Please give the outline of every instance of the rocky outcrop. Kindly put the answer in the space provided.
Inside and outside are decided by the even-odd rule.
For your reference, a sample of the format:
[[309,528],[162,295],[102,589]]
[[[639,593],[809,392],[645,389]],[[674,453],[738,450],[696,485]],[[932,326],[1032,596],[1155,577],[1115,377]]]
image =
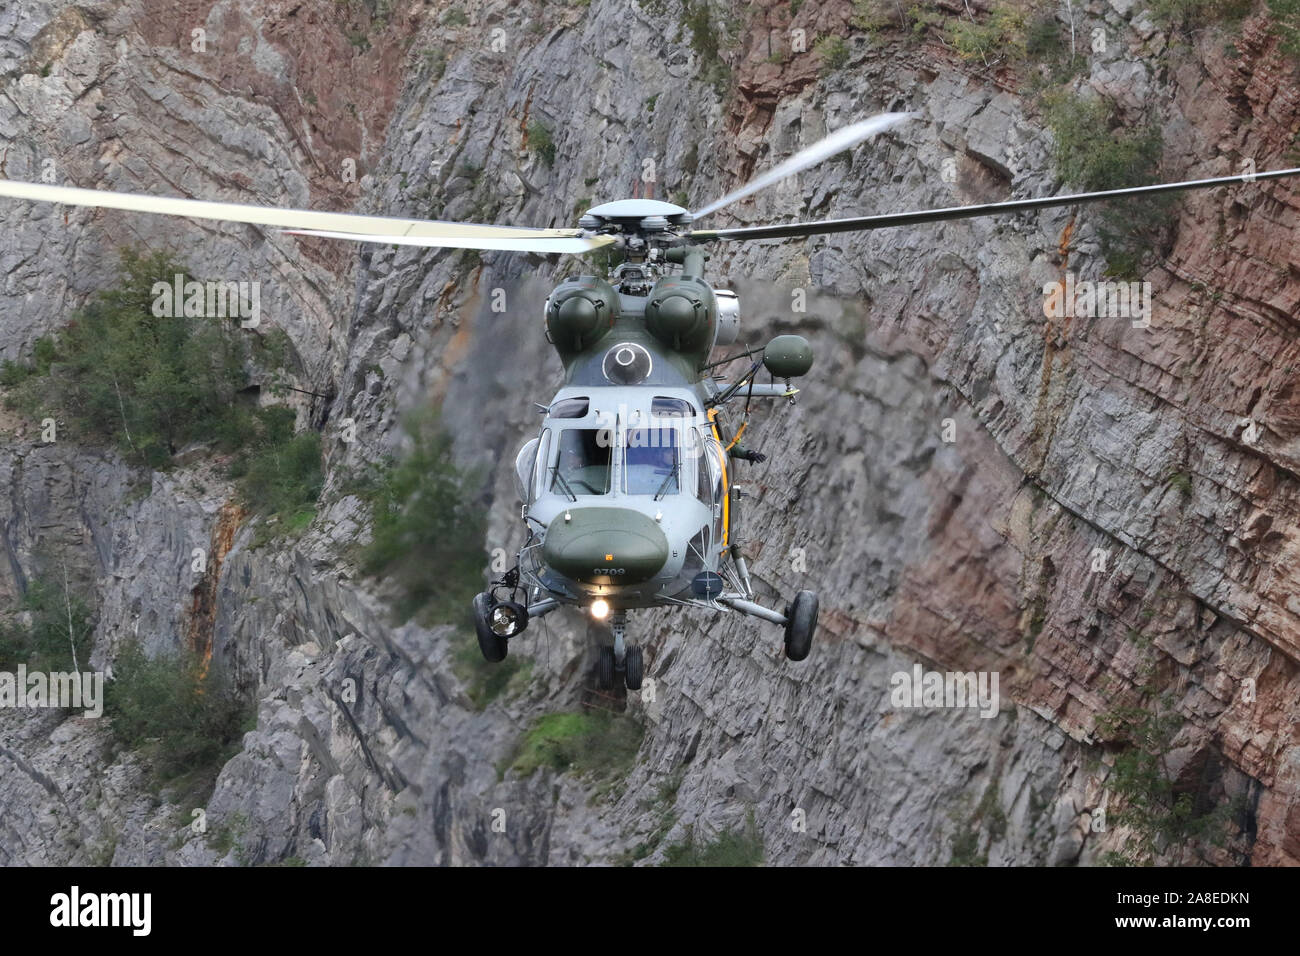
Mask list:
[[[0,357],[18,357],[110,277],[117,244],[164,243],[208,275],[263,280],[300,365],[303,423],[323,429],[329,478],[317,519],[302,537],[257,545],[214,462],[151,475],[128,469],[112,452],[13,438],[0,451],[5,553],[0,594],[11,600],[56,551],[97,597],[96,664],[132,635],[152,650],[202,642],[257,700],[257,720],[203,808],[161,804],[146,787],[140,756],[112,751],[95,720],[0,717],[0,860],[40,863],[612,863],[641,843],[651,863],[691,828],[709,834],[755,819],[769,863],[1094,863],[1128,836],[1093,823],[1112,798],[1106,712],[1162,690],[1185,721],[1168,758],[1197,800],[1242,802],[1233,842],[1204,856],[1171,846],[1167,862],[1297,863],[1295,724],[1300,640],[1294,589],[1296,481],[1294,190],[1263,184],[1183,199],[1169,254],[1153,274],[1153,322],[1044,318],[1041,287],[1066,271],[1098,277],[1100,210],[1070,211],[715,250],[710,274],[741,292],[747,341],[795,328],[812,338],[819,361],[797,404],[760,409],[749,432],[771,461],[741,472],[756,585],[770,602],[808,585],[823,592],[820,643],[807,663],[787,664],[771,626],[683,612],[636,615],[655,694],[621,702],[647,728],[634,770],[616,788],[544,770],[526,780],[497,770],[533,718],[583,703],[592,653],[580,618],[551,617],[510,650],[532,663],[526,688],[476,711],[456,673],[457,629],[392,624],[382,584],[359,574],[350,545],[367,533],[365,509],[345,491],[353,469],[401,446],[401,414],[436,402],[465,465],[484,468],[490,549],[519,546],[510,464],[561,370],[542,337],[537,309],[552,280],[581,266],[533,257],[336,246],[239,227],[7,206]],[[850,3],[759,4],[747,29],[713,12],[725,42],[714,62],[675,2],[578,5],[192,2],[182,5],[21,0],[0,12],[0,169],[11,178],[38,179],[48,159],[62,182],[248,201],[537,225],[566,224],[596,200],[646,194],[701,203],[839,125],[880,109],[918,110],[921,119],[727,211],[741,223],[919,208],[1055,191],[1050,137],[1016,77],[972,67],[938,44],[852,30]],[[1078,10],[1080,37],[1099,26],[1112,41],[1089,57],[1088,81],[1133,112],[1157,103],[1168,174],[1189,177],[1287,165],[1298,89],[1262,19],[1246,20],[1231,59],[1214,29],[1182,47],[1123,4]],[[1000,673],[1001,713],[894,708],[889,677],[913,667]],[[828,71],[812,41],[832,32],[851,36],[843,68]],[[809,53],[789,51],[791,28],[806,29]],[[554,162],[531,141],[542,128],[554,139]],[[208,35],[208,56],[188,46],[195,28]],[[793,288],[808,290],[807,312],[792,312]],[[192,571],[193,547],[221,559]],[[358,182],[337,174],[355,157]],[[487,307],[499,287],[509,311]]]

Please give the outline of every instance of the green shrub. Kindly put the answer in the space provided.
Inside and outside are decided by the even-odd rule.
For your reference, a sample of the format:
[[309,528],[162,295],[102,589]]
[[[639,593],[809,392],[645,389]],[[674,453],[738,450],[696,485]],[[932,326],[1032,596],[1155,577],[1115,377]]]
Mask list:
[[1006,816],[999,803],[1000,775],[993,778],[987,786],[979,803],[968,817],[963,820],[960,812],[952,814],[957,824],[952,840],[950,860],[947,865],[953,867],[980,867],[988,865],[988,853],[979,850],[983,835],[987,832],[990,844],[1001,840],[1005,835],[1007,824]]
[[1038,68],[1024,70],[1027,88],[1032,91],[1048,86],[1066,83],[1072,78],[1086,72],[1088,67],[1088,38],[1082,35],[1076,36],[1073,48],[1068,33],[1051,13],[1044,13],[1027,20],[1024,32],[1023,62],[1017,65],[1022,68],[1029,66]]
[[0,387],[13,387],[21,384],[33,374],[30,366],[7,358],[0,365]]
[[1168,480],[1168,485],[1179,492],[1179,494],[1185,497],[1191,497],[1193,490],[1193,484],[1191,474],[1181,471],[1174,471]]
[[1073,51],[1053,11],[1034,13],[1023,5],[997,3],[977,20],[969,15],[953,15],[918,0],[855,0],[850,20],[852,26],[873,36],[891,28],[909,32],[915,41],[933,32],[965,60],[979,62],[985,66],[1006,65],[1021,71],[1031,89],[1041,87],[1044,79],[1059,84],[1087,67],[1087,37],[1079,36]]
[[445,75],[448,59],[445,50],[441,48],[427,48],[422,51],[423,61],[430,74],[432,81],[437,82]]
[[719,40],[724,34],[722,27],[715,26],[711,17],[708,0],[682,0],[682,27],[689,35],[689,45],[700,61],[700,78],[710,85],[720,97],[725,95],[729,87],[731,78],[730,70],[722,56]]
[[222,858],[234,850],[238,861],[246,853],[243,842],[250,828],[248,815],[241,811],[236,811],[220,824],[209,831],[206,838],[207,846]]
[[939,10],[932,10],[920,3],[916,3],[908,7],[907,16],[912,25],[912,33],[914,38],[921,39],[931,28],[943,29],[949,21]]
[[1090,190],[1102,190],[1147,184],[1153,181],[1162,146],[1159,130],[1150,124],[1131,129],[1120,127],[1116,109],[1110,102],[1098,97],[1084,97],[1060,91],[1043,97],[1044,118],[1054,134],[1056,164],[1062,178]]
[[994,7],[989,16],[983,21],[956,18],[949,22],[946,31],[949,40],[963,59],[987,62],[992,58],[1016,61],[1023,60],[1027,54],[1026,17],[1022,12],[1010,6],[999,5]]
[[1172,698],[1166,693],[1145,707],[1118,706],[1098,718],[1098,730],[1103,737],[1121,744],[1107,786],[1116,799],[1108,818],[1111,822],[1132,828],[1133,834],[1120,851],[1108,853],[1103,861],[1111,865],[1150,865],[1164,852],[1175,846],[1206,844],[1221,846],[1226,842],[1228,821],[1237,809],[1230,801],[1210,806],[1204,796],[1179,787],[1165,762],[1184,719],[1173,710]]
[[1293,58],[1300,58],[1300,0],[1268,0],[1267,4],[1269,12],[1274,21],[1270,31],[1280,39],[1279,49],[1286,55]]
[[310,522],[323,485],[320,436],[312,430],[294,435],[295,413],[290,408],[266,407],[249,416],[245,439],[247,448],[231,462],[230,476],[238,479],[240,496],[250,511],[276,518],[275,522],[265,527],[280,529],[303,528]]
[[824,76],[841,69],[848,61],[850,54],[849,46],[842,37],[828,35],[818,39],[814,45],[814,51],[821,60],[821,71]]
[[1198,30],[1211,23],[1236,23],[1249,14],[1253,5],[1252,0],[1150,0],[1149,9],[1154,19],[1166,27],[1192,27]]
[[855,0],[850,19],[850,25],[871,35],[892,26],[904,27],[903,8],[890,0]]
[[526,778],[544,767],[560,772],[572,771],[607,779],[621,777],[632,767],[643,737],[644,728],[632,718],[601,710],[592,712],[574,712],[551,714],[540,717],[520,740],[507,768]]
[[435,414],[427,413],[410,417],[405,425],[413,443],[410,452],[400,460],[385,462],[363,474],[352,489],[372,506],[374,537],[361,556],[362,571],[396,582],[400,593],[396,611],[403,622],[418,614],[426,621],[462,620],[474,595],[481,587],[485,556],[482,544],[486,531],[486,515],[476,490],[477,480],[457,469],[452,458],[450,438],[439,429]]
[[950,859],[947,865],[951,867],[985,867],[988,863],[987,853],[979,853],[980,831],[971,825],[962,825],[953,836]]
[[139,644],[133,643],[121,648],[113,664],[113,678],[105,685],[105,708],[115,740],[130,750],[145,749],[151,759],[155,784],[162,785],[182,781],[193,789],[209,786],[224,763],[238,751],[242,734],[252,729],[254,712],[222,675],[196,654],[188,651],[148,658]]
[[[1065,91],[1057,91],[1043,97],[1043,115],[1055,138],[1055,161],[1062,179],[1091,192],[1150,184],[1156,180],[1156,168],[1163,148],[1160,130],[1150,123],[1131,128],[1122,127],[1114,104],[1100,98],[1078,96]],[[1136,279],[1158,256],[1168,235],[1174,201],[1167,195],[1103,203],[1099,208],[1099,233],[1109,275]]]
[[762,866],[764,859],[764,845],[751,810],[744,826],[737,826],[722,832],[712,842],[702,845],[696,844],[694,827],[688,827],[684,841],[665,847],[663,867],[751,867]]
[[98,294],[52,337],[37,340],[30,364],[6,363],[2,372],[4,384],[15,387],[9,403],[36,417],[61,416],[76,437],[115,444],[135,463],[162,469],[183,445],[219,436],[229,449],[238,447],[249,413],[236,396],[249,385],[248,364],[264,356],[238,333],[237,320],[211,317],[160,317],[153,315],[154,282],[172,283],[176,273],[187,279],[186,270],[162,253],[144,255],[129,249],[122,251],[119,284]]
[[0,366],[0,385],[11,387],[20,385],[31,377],[49,375],[51,366],[57,357],[57,348],[54,338],[47,336],[43,336],[34,341],[32,361],[28,363],[6,360]]
[[556,146],[550,130],[539,121],[534,121],[527,127],[527,141],[529,150],[536,154],[547,167],[553,167],[556,156]]
[[661,844],[676,823],[678,818],[675,808],[676,799],[685,775],[685,768],[678,768],[657,790],[657,798],[653,801],[641,801],[641,808],[653,811],[654,827],[645,839],[618,854],[613,860],[619,865],[629,866],[650,856]]
[[86,669],[91,651],[94,626],[92,612],[80,597],[65,590],[61,581],[57,583],[38,577],[32,581],[15,611],[0,621],[0,670],[11,672],[20,664],[45,672],[72,672],[75,664],[82,670]]

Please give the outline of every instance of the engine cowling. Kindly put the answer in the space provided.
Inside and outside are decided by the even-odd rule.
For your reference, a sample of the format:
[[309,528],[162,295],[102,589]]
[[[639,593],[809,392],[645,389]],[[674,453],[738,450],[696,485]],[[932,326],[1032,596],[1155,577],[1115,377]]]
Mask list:
[[545,312],[547,336],[562,356],[582,352],[606,334],[620,316],[620,301],[616,290],[604,279],[594,276],[569,277],[553,290],[546,303]]
[[717,320],[718,304],[712,288],[703,280],[693,276],[682,275],[661,277],[652,288],[645,307],[646,329],[664,346],[684,353],[707,352],[712,346]]

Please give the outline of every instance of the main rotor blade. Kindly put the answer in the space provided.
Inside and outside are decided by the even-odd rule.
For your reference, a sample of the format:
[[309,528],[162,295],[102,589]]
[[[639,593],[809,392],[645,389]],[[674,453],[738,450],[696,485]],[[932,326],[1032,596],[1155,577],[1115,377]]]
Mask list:
[[572,237],[545,236],[537,238],[521,237],[517,238],[459,237],[454,239],[399,235],[383,236],[331,231],[294,229],[283,231],[287,234],[311,236],[363,242],[377,242],[415,246],[531,252],[546,254],[570,253],[577,254],[592,251],[617,241],[614,236]]
[[881,113],[838,130],[786,160],[741,188],[726,195],[694,213],[693,217],[697,219],[816,164],[872,136],[904,121],[917,117],[915,113]]
[[705,242],[719,240],[792,238],[834,233],[870,230],[1011,213],[1029,210],[1196,189],[1300,175],[1300,167],[1252,174],[1126,188],[1061,196],[1043,197],[1002,202],[854,218],[715,230],[692,231],[689,235],[693,242]]
[[501,249],[535,252],[586,251],[606,243],[583,239],[577,229],[539,229],[384,217],[280,208],[124,193],[5,180],[0,180],[0,197],[202,219],[226,221],[280,228],[287,231],[382,243],[403,243],[437,247]]

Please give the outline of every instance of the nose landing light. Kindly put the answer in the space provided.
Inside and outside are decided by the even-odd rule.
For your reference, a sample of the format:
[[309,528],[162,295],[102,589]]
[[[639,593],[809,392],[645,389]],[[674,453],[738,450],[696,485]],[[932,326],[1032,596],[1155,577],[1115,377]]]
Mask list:
[[528,618],[527,610],[520,605],[512,601],[502,601],[494,606],[488,614],[488,625],[494,633],[502,637],[511,637],[520,632],[526,627]]

